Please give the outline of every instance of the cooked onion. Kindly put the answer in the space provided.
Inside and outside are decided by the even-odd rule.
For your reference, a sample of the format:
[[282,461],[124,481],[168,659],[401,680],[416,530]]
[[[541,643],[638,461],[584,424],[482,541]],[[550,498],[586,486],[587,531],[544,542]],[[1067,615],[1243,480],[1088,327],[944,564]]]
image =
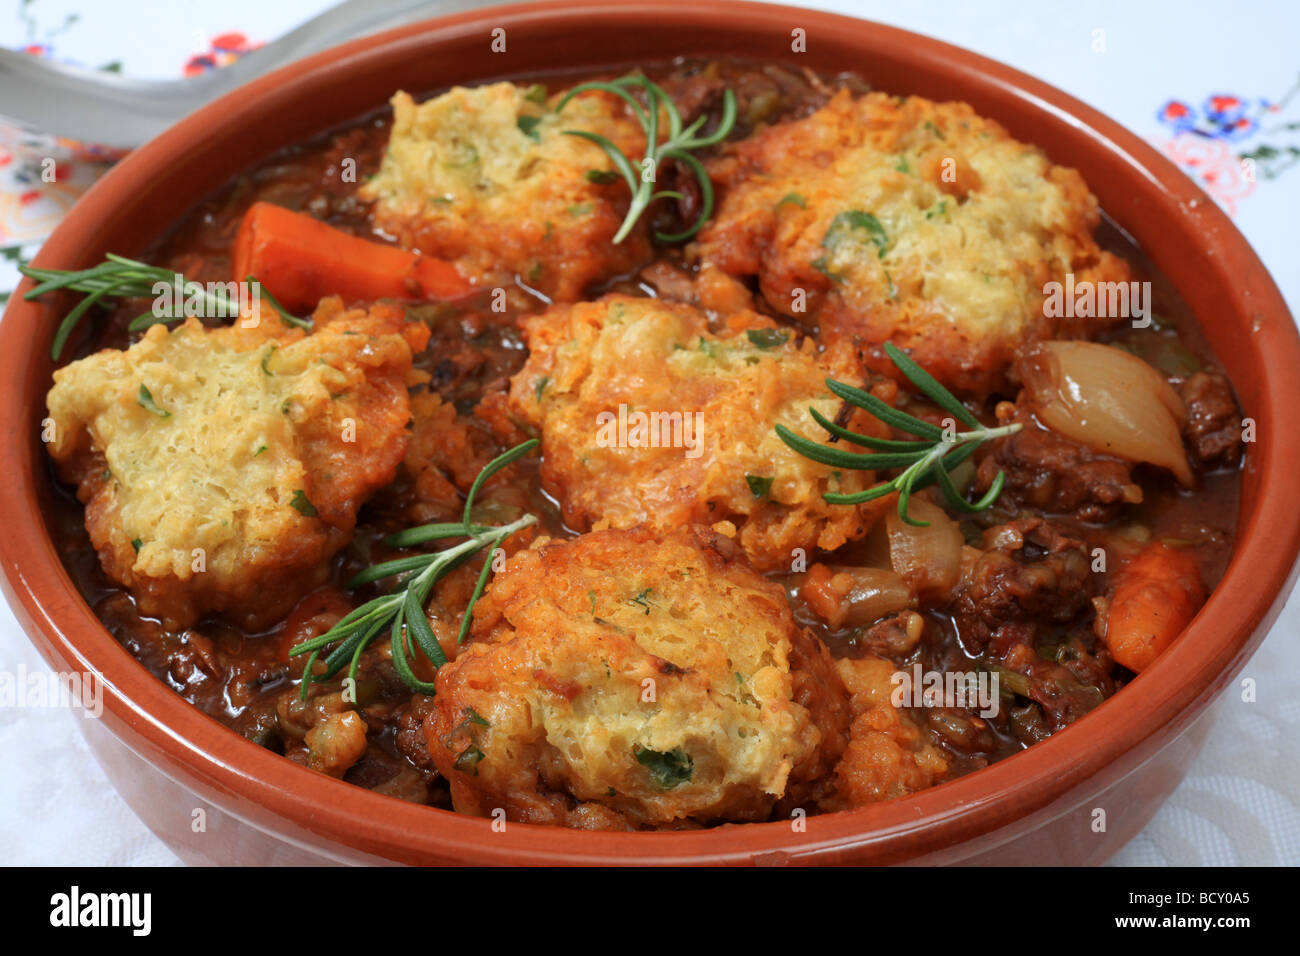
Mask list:
[[1097,451],[1132,461],[1150,463],[1170,470],[1184,486],[1191,486],[1193,479],[1181,438],[1181,426],[1186,417],[1186,408],[1176,391],[1145,361],[1119,348],[1085,341],[1057,341],[1037,344],[1020,362],[1020,371],[1025,387],[1033,397],[1035,414],[1044,425]]
[[890,547],[890,561],[893,568],[915,593],[947,596],[957,581],[960,572],[961,552],[964,539],[957,524],[940,508],[922,497],[914,496],[909,503],[908,511],[913,518],[930,523],[928,527],[913,526],[901,520],[895,508],[887,513],[886,524]]
[[837,574],[845,574],[852,582],[843,600],[845,610],[844,623],[853,626],[862,626],[870,624],[889,614],[895,613],[914,604],[912,593],[900,576],[887,569],[856,568],[836,568]]
[[901,576],[890,570],[871,567],[850,567],[815,564],[809,570],[801,590],[802,598],[809,607],[826,621],[832,630],[838,630],[846,625],[858,627],[871,624],[883,617],[915,605],[914,596]]

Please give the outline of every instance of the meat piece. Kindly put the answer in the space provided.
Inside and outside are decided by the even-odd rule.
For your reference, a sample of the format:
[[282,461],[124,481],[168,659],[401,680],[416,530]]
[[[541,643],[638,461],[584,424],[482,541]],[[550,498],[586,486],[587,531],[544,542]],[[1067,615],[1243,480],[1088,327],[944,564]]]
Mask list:
[[1048,520],[1035,517],[1014,521],[985,531],[983,552],[968,552],[968,562],[950,608],[963,646],[971,653],[991,652],[1000,659],[1014,644],[1032,645],[1038,625],[1069,622],[1089,606],[1093,582],[1087,546]]
[[679,266],[659,258],[641,270],[640,275],[642,280],[654,286],[658,298],[693,305],[698,305],[693,276]]
[[437,772],[429,752],[423,726],[425,719],[432,715],[434,710],[434,698],[420,694],[414,694],[407,706],[403,708],[396,722],[396,730],[394,741],[397,751],[428,778]]
[[1183,430],[1184,440],[1197,461],[1210,466],[1234,464],[1238,460],[1242,446],[1242,419],[1229,381],[1222,373],[1201,371],[1193,374],[1178,386],[1179,393],[1187,408],[1188,415]]
[[896,661],[908,656],[915,650],[924,633],[925,619],[915,611],[908,610],[882,619],[865,629],[854,643],[858,646],[864,647],[873,654]]
[[1133,463],[1101,454],[1042,425],[1027,407],[1026,397],[1023,393],[1016,403],[1003,402],[997,406],[998,425],[1020,423],[1024,426],[1021,431],[992,443],[980,452],[975,480],[975,493],[980,496],[989,489],[1001,470],[1007,475],[1004,495],[1026,509],[1056,514],[1071,514],[1080,520],[1101,523],[1112,520],[1124,504],[1141,502],[1142,490],[1132,479]]
[[721,113],[725,91],[730,90],[735,96],[737,107],[737,131],[732,138],[745,135],[748,131],[780,114],[788,116],[805,115],[824,104],[830,91],[810,76],[777,64],[768,64],[756,69],[743,65],[712,61],[704,64],[696,63],[687,64],[664,78],[660,84],[673,100],[686,125],[703,115],[709,116],[707,129],[711,129]]

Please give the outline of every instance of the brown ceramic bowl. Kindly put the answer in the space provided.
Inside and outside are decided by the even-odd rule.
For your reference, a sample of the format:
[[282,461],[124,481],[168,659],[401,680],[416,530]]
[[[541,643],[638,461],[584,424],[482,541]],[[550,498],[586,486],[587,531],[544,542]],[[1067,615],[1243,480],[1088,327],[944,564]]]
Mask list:
[[[1300,340],[1282,298],[1259,260],[1222,212],[1186,176],[1132,134],[1076,100],[1012,69],[934,40],[867,22],[783,7],[712,2],[610,4],[584,1],[495,8],[404,28],[314,56],[234,92],[130,155],[76,206],[41,252],[38,263],[56,268],[86,267],[109,251],[136,254],[206,194],[273,151],[381,106],[397,87],[417,91],[558,67],[623,65],[665,60],[681,54],[735,55],[860,72],[885,91],[964,100],[1083,174],[1110,214],[1134,237],[1190,304],[1259,430],[1246,458],[1238,546],[1226,576],[1184,635],[1120,694],[1054,737],[993,766],[910,797],[808,820],[802,833],[787,823],[733,825],[696,832],[625,834],[579,832],[514,824],[497,833],[489,821],[408,804],[318,775],[254,745],[199,712],[150,675],[103,628],[65,573],[43,521],[49,486],[39,431],[51,369],[47,353],[57,317],[15,295],[0,326],[0,406],[7,413],[0,448],[0,554],[6,593],[19,620],[53,669],[97,673],[106,687],[103,720],[82,722],[90,745],[119,790],[145,822],[184,859],[195,862],[614,863],[1097,863],[1105,860],[1141,828],[1180,780],[1205,735],[1209,705],[1238,672],[1268,630],[1291,587],[1300,543],[1300,514],[1291,495],[1300,461],[1300,433],[1287,425],[1287,412],[1300,407]],[[808,53],[791,53],[791,30],[805,29]],[[492,29],[506,30],[507,53],[490,53]],[[196,809],[205,810],[204,832],[195,832]],[[1098,833],[1096,809],[1105,810],[1105,829]]]

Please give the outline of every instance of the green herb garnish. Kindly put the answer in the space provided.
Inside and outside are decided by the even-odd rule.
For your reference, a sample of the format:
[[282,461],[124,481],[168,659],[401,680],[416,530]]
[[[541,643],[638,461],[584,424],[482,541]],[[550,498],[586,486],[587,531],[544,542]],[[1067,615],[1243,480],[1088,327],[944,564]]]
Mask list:
[[[59,270],[35,268],[26,263],[17,267],[23,275],[36,280],[37,284],[23,295],[25,300],[32,301],[48,293],[63,289],[85,293],[85,298],[70,310],[58,326],[51,347],[51,360],[58,360],[68,339],[82,317],[96,304],[106,305],[127,299],[156,297],[154,286],[160,282],[173,287],[177,272],[109,253],[104,262],[85,270]],[[186,298],[198,291],[212,315],[218,317],[232,317],[238,314],[238,307],[227,296],[210,293],[199,283],[186,281],[182,276],[181,285]],[[160,320],[147,312],[131,323],[132,332]]]
[[784,330],[763,328],[747,330],[746,334],[749,341],[760,349],[768,349],[786,344],[790,338],[790,333]]
[[800,208],[806,208],[806,199],[802,194],[795,192],[789,192],[776,203],[777,208],[783,205],[788,204],[794,205]]
[[883,439],[862,435],[840,426],[811,407],[810,415],[834,437],[874,451],[864,454],[830,447],[804,437],[779,424],[775,427],[780,438],[792,449],[811,460],[841,468],[857,470],[903,469],[899,475],[887,482],[850,494],[823,493],[823,499],[832,504],[857,504],[899,492],[898,515],[908,524],[927,527],[929,523],[912,518],[906,511],[912,493],[937,482],[945,498],[959,510],[970,514],[987,509],[998,499],[1005,482],[1005,473],[1000,470],[985,496],[971,504],[955,488],[950,474],[985,442],[1017,432],[1023,427],[1021,423],[992,428],[984,427],[958,399],[891,342],[883,346],[890,359],[917,389],[971,430],[945,434],[945,430],[895,408],[870,393],[830,378],[825,381],[832,393],[849,404],[865,410],[896,430],[916,436],[918,441]]
[[667,752],[660,752],[634,745],[633,751],[636,761],[647,769],[655,788],[662,790],[671,790],[691,780],[693,773],[693,759],[680,747]]
[[878,248],[878,257],[883,258],[887,250],[888,240],[883,226],[873,214],[856,210],[850,210],[839,214],[833,219],[821,244],[823,248],[833,252],[842,244],[852,238],[856,232],[864,232],[867,240],[876,244]]
[[631,599],[630,603],[643,607],[646,615],[650,614],[651,606],[647,600],[648,595],[652,592],[653,588],[646,588]]
[[137,396],[137,403],[148,411],[160,417],[164,418],[172,416],[170,412],[160,407],[155,401],[148,387],[143,384],[140,384]]
[[312,518],[318,517],[318,511],[308,498],[302,489],[296,489],[289,505],[305,517]]
[[454,768],[459,771],[469,773],[473,775],[477,775],[477,766],[487,755],[477,746],[471,743],[459,754],[454,762]]
[[517,119],[516,124],[519,130],[525,135],[535,141],[540,141],[540,136],[537,131],[537,127],[540,123],[542,118],[540,116],[526,115],[520,115]]
[[[51,292],[64,289],[85,294],[84,298],[66,314],[56,330],[51,347],[51,360],[58,361],[69,338],[79,322],[91,308],[97,305],[106,306],[130,299],[156,298],[155,286],[160,282],[174,288],[179,273],[109,253],[103,262],[85,270],[56,270],[20,265],[19,270],[23,275],[36,280],[37,284],[23,295],[25,300],[32,301]],[[216,318],[232,318],[239,315],[238,299],[207,289],[203,284],[179,276],[182,295],[187,300],[197,294],[204,303],[204,314]],[[182,302],[173,303],[173,314],[161,316],[149,312],[135,318],[128,326],[129,331],[136,332],[155,324],[177,321],[183,318]],[[289,315],[268,292],[262,291],[287,324],[311,329],[311,321]],[[250,275],[245,281],[257,283]]]
[[[391,547],[411,547],[435,540],[462,537],[467,540],[444,550],[399,558],[371,566],[355,575],[346,585],[350,589],[396,576],[398,584],[392,591],[364,603],[340,619],[328,632],[291,648],[289,655],[310,654],[303,674],[301,696],[305,701],[310,683],[327,681],[348,664],[348,676],[355,680],[362,652],[386,628],[390,633],[393,664],[402,680],[416,692],[434,694],[434,684],[418,679],[410,665],[416,644],[437,668],[448,662],[423,610],[434,586],[445,574],[485,548],[490,549],[462,618],[458,641],[463,641],[470,627],[474,605],[482,593],[492,568],[491,549],[520,529],[536,523],[537,517],[529,513],[504,526],[483,526],[471,523],[472,510],[478,493],[489,477],[539,446],[533,438],[500,455],[482,469],[467,494],[461,521],[418,526],[386,537],[385,544]],[[321,675],[312,671],[316,659],[328,648]]]
[[774,480],[774,476],[763,477],[747,474],[745,479],[750,491],[755,498],[761,498],[769,494]]
[[245,282],[249,283],[259,298],[264,297],[278,314],[284,324],[308,330],[312,328],[312,320],[298,317],[288,312],[270,292],[254,277],[250,275],[245,277]]
[[[674,234],[654,233],[662,242],[680,242],[693,236],[712,215],[714,200],[712,183],[702,163],[691,152],[720,143],[734,128],[737,110],[735,94],[729,89],[724,92],[722,116],[716,129],[710,135],[699,135],[708,117],[701,116],[688,126],[684,126],[680,112],[664,90],[645,76],[634,74],[608,82],[598,81],[579,84],[565,94],[556,107],[557,114],[577,95],[590,91],[604,91],[618,96],[628,103],[646,134],[646,151],[639,163],[634,163],[607,137],[584,130],[564,130],[565,134],[585,139],[602,147],[631,191],[632,199],[626,217],[612,240],[617,245],[629,234],[638,219],[653,202],[661,198],[684,199],[680,192],[672,190],[655,191],[654,186],[661,162],[671,159],[687,166],[695,176],[701,190],[701,211],[694,223],[684,231]],[[668,137],[661,142],[659,136],[661,109],[668,117]],[[638,87],[644,91],[646,105],[639,102],[629,91]]]

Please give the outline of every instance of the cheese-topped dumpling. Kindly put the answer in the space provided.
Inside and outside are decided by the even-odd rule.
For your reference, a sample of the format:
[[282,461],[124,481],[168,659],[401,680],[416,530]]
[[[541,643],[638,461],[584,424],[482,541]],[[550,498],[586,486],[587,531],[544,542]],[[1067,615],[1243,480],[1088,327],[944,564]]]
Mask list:
[[945,385],[977,397],[1002,386],[1013,351],[1027,342],[1050,337],[1085,337],[1121,317],[1047,317],[1044,286],[1073,272],[1076,282],[1128,281],[1130,271],[1121,259],[1099,248],[1092,235],[1099,222],[1098,203],[1077,171],[1053,165],[1042,150],[1016,141],[997,123],[979,116],[967,105],[871,93],[856,98],[842,90],[811,116],[775,125],[735,144],[709,167],[723,194],[716,215],[701,234],[698,250],[703,269],[756,279],[769,305],[820,330],[822,343],[850,343],[865,367],[897,375],[880,346],[887,340],[903,348]]
[[[598,828],[699,825],[714,820],[766,820],[779,799],[809,797],[809,784],[835,762],[847,739],[847,696],[823,647],[796,624],[782,588],[749,569],[730,540],[699,527],[681,529],[661,538],[643,530],[594,532],[569,541],[542,540],[511,557],[475,608],[471,643],[438,672],[431,716],[424,723],[429,755],[449,782],[457,811],[486,816],[501,808],[510,820]],[[795,660],[810,670],[807,677],[791,671]]]
[[219,612],[246,627],[268,626],[287,612],[301,595],[323,581],[329,560],[350,538],[358,509],[370,494],[392,480],[406,448],[412,352],[424,348],[429,332],[423,324],[407,322],[401,309],[379,305],[370,310],[343,311],[336,298],[319,306],[312,335],[263,321],[256,331],[233,326],[208,330],[194,318],[172,330],[157,324],[127,350],[104,350],[56,371],[47,401],[53,436],[49,451],[86,506],[86,527],[106,573],[133,593],[143,614],[160,617],[169,628],[188,627],[206,612]]
[[644,152],[644,131],[620,98],[596,91],[579,94],[557,114],[558,95],[546,99],[544,88],[498,83],[472,88],[457,87],[419,105],[403,91],[392,97],[393,126],[380,172],[359,191],[363,199],[374,200],[374,222],[408,248],[455,262],[479,283],[521,281],[558,301],[577,300],[585,287],[634,268],[650,254],[644,221],[619,245],[611,243],[629,206],[628,190],[600,146],[565,131],[576,130],[601,135],[632,156]]
[[[511,382],[511,405],[524,422],[540,429],[544,454],[541,475],[545,489],[560,501],[568,524],[575,528],[644,526],[665,531],[691,522],[726,527],[759,570],[790,569],[795,549],[834,549],[869,530],[864,507],[827,503],[823,493],[859,491],[870,483],[871,472],[835,469],[795,453],[776,434],[777,423],[815,441],[830,437],[809,415],[810,406],[834,420],[842,404],[825,387],[827,373],[809,341],[799,345],[793,332],[751,312],[732,313],[720,331],[712,331],[704,314],[690,306],[613,294],[596,302],[555,307],[525,323],[530,359]],[[851,424],[878,436],[884,431],[879,421],[864,413]]]

